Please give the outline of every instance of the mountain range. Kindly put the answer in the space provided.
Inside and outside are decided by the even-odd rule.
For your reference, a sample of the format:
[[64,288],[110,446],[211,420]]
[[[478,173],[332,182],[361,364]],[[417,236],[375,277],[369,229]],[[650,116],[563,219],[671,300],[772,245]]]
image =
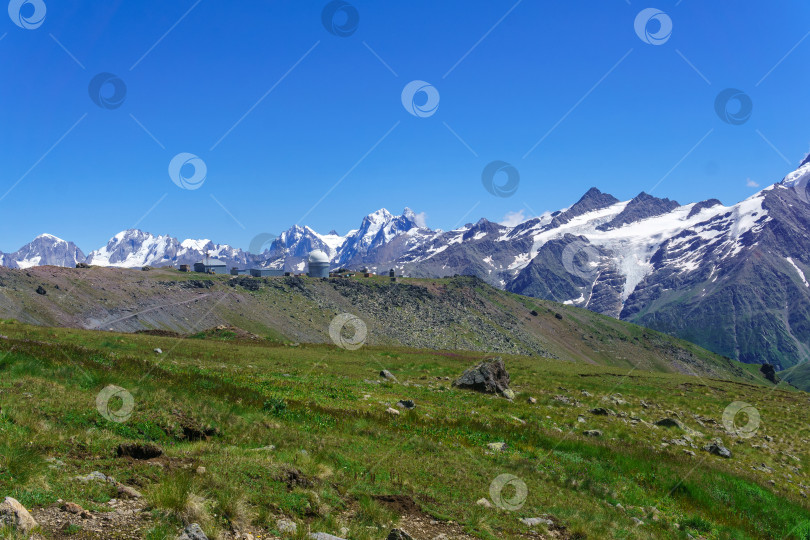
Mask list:
[[783,180],[734,205],[726,206],[714,199],[684,205],[642,192],[629,201],[622,201],[593,187],[569,208],[535,217],[511,227],[483,219],[451,231],[433,230],[419,224],[418,216],[407,207],[400,216],[381,209],[363,218],[359,228],[345,234],[320,234],[308,227],[294,226],[276,237],[268,234],[258,237],[250,252],[208,240],[182,240],[133,229],[117,233],[105,246],[85,256],[75,244],[44,234],[14,253],[0,254],[0,265],[23,269],[37,265],[74,266],[78,263],[122,267],[165,266],[194,263],[207,253],[233,267],[273,267],[295,272],[305,271],[307,254],[317,249],[327,253],[334,267],[380,271],[395,268],[399,274],[414,277],[441,277],[459,274],[474,275],[506,291],[582,307],[687,339],[719,354],[748,363],[769,363],[782,370],[805,361],[810,353],[810,241],[810,195],[807,191],[810,168],[810,155]]

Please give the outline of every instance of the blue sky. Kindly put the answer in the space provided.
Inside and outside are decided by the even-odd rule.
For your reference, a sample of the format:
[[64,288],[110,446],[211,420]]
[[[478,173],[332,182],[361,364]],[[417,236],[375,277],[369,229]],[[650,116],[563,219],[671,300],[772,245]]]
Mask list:
[[[331,34],[321,22],[326,1],[260,0],[234,5],[208,0],[73,2],[39,0],[46,8],[44,21],[35,29],[21,28],[9,16],[0,20],[0,215],[0,251],[13,251],[43,231],[74,241],[86,252],[101,246],[116,232],[134,226],[158,234],[211,239],[245,248],[258,233],[280,231],[300,221],[322,232],[354,229],[364,215],[383,206],[398,214],[406,205],[425,215],[428,227],[448,229],[483,216],[496,220],[521,210],[526,217],[570,205],[592,185],[625,200],[644,190],[685,203],[714,197],[731,204],[784,177],[810,149],[810,109],[807,105],[810,4],[804,1],[742,2],[667,0],[649,4],[633,0],[551,1],[353,1],[332,19],[340,29],[347,11],[354,9],[360,20],[348,37]],[[495,159],[511,164],[521,175],[517,191],[510,197],[495,197],[482,186],[481,171]],[[715,97],[728,87],[742,90],[754,106],[750,118],[739,126],[724,122],[715,111]],[[169,178],[169,163],[180,153],[197,155],[208,172],[199,189],[183,189]],[[672,34],[660,45],[645,43],[633,28],[638,13],[652,6],[672,21]],[[430,83],[439,97],[438,108],[420,118],[403,107],[401,91],[414,79]],[[117,108],[99,107],[87,88],[98,73],[112,73],[126,86],[126,94]],[[36,26],[41,12],[30,2],[21,6],[23,26]],[[642,27],[654,36],[659,33],[659,18]],[[111,99],[112,84],[101,85],[102,99]],[[188,164],[181,174],[190,177],[195,170]],[[426,95],[416,94],[417,107]]]

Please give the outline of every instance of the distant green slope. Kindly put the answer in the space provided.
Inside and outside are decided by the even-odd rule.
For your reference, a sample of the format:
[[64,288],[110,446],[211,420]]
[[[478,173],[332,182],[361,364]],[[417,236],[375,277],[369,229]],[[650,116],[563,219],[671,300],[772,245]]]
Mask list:
[[[36,324],[121,331],[160,330],[192,334],[220,325],[234,326],[272,340],[330,344],[329,325],[337,314],[352,313],[364,321],[368,330],[368,344],[530,355],[603,365],[722,378],[736,378],[766,384],[766,380],[737,363],[679,339],[583,309],[521,296],[496,289],[476,278],[402,279],[394,283],[384,277],[319,279],[295,277],[260,278],[222,276],[182,273],[171,269],[135,270],[108,268],[72,269],[39,266],[25,271],[0,268],[0,316]],[[44,295],[34,292],[41,286],[48,292]]]

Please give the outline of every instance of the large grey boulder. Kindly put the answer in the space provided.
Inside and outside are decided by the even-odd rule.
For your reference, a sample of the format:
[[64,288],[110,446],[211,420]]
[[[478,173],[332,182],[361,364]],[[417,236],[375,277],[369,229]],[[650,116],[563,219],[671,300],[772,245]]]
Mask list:
[[17,500],[7,496],[4,501],[0,504],[0,526],[7,526],[25,535],[29,535],[38,525],[31,515]]
[[485,361],[466,371],[457,379],[451,384],[455,387],[485,393],[504,395],[510,399],[514,397],[514,393],[509,389],[510,377],[506,370],[502,358],[497,358]]

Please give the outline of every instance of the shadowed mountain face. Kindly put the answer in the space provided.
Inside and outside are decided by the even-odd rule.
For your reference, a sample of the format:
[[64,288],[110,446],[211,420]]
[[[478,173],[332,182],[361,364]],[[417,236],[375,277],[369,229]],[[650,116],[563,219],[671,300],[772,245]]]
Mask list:
[[[782,370],[806,359],[810,350],[810,283],[810,242],[807,234],[810,217],[810,157],[798,168],[782,181],[730,207],[715,199],[685,205],[642,193],[626,203],[593,187],[568,209],[538,216],[512,227],[482,219],[451,231],[429,230],[409,208],[397,217],[383,208],[363,218],[359,227],[344,235],[318,233],[308,227],[293,226],[256,254],[207,240],[183,240],[132,230],[119,233],[104,247],[89,254],[85,262],[96,265],[130,267],[188,264],[199,260],[206,252],[233,267],[274,267],[304,273],[308,254],[315,249],[326,252],[334,268],[343,267],[381,272],[393,268],[400,274],[418,277],[474,275],[492,285],[515,293],[563,302],[684,337],[721,354],[746,362],[771,364]],[[24,268],[40,264],[73,266],[83,258],[78,248],[55,237],[39,238],[14,254],[0,255],[1,265]]]

